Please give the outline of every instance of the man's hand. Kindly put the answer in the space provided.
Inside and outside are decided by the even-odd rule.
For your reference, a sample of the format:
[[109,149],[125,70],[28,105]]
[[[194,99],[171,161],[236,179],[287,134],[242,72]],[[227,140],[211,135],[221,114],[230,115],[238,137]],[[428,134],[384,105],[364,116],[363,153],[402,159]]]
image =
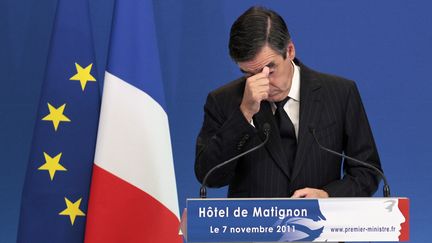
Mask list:
[[311,188],[304,188],[295,191],[291,198],[328,198],[329,196],[327,192],[323,190]]
[[270,82],[268,78],[269,74],[269,68],[264,66],[263,71],[259,73],[250,77],[246,81],[245,88],[241,105],[240,104],[240,109],[247,120],[251,122],[252,118],[259,110],[261,101],[267,99],[269,95],[269,86]]

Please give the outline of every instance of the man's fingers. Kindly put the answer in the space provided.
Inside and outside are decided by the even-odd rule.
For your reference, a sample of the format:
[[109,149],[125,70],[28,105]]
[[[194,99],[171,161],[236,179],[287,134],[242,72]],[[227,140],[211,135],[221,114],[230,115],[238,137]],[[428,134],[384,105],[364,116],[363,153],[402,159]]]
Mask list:
[[260,72],[266,76],[264,77],[268,77],[269,75],[270,70],[269,67],[265,66],[262,70],[262,72]]
[[256,87],[265,87],[270,85],[270,83],[268,79],[266,78],[261,78],[263,79],[252,80],[247,82],[248,87],[251,89],[255,88]]
[[266,100],[268,98],[269,94],[268,92],[262,92],[261,95],[261,101],[264,100]]
[[292,198],[302,198],[306,196],[307,194],[307,188],[302,189],[296,190],[292,196]]
[[261,99],[256,99],[262,97],[263,92],[268,94],[270,90],[270,87],[268,79],[262,79],[258,80],[254,80],[253,82],[249,82],[247,85],[245,92],[250,93],[253,98],[253,99],[257,101],[261,101]]
[[297,190],[296,190],[292,196],[292,198],[328,198],[329,196],[327,192],[323,190],[319,189],[311,188],[305,188]]
[[256,74],[247,78],[248,82],[249,80],[252,81],[263,79],[268,79],[268,74],[264,73],[261,72],[261,73]]
[[252,100],[255,102],[261,102],[263,100],[267,99],[269,95],[268,91],[264,90],[259,92],[254,92],[252,95]]
[[244,92],[242,102],[240,108],[243,114],[248,121],[252,120],[253,115],[257,113],[260,108],[260,104],[262,100],[266,100],[269,96],[270,88],[270,81],[268,77],[269,70],[267,66],[263,71],[257,74],[247,78]]

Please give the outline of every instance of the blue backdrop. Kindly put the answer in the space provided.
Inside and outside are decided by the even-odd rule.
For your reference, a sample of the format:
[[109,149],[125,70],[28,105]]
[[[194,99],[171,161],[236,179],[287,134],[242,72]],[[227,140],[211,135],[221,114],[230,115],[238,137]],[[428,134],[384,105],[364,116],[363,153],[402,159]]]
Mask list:
[[[199,187],[193,172],[195,139],[202,122],[205,97],[209,91],[239,76],[239,70],[230,60],[227,49],[228,34],[232,21],[251,5],[258,4],[277,10],[286,20],[296,46],[297,56],[307,65],[317,70],[340,75],[357,81],[375,137],[384,169],[392,187],[392,195],[409,197],[411,201],[411,242],[427,242],[432,212],[429,206],[432,197],[428,190],[432,184],[431,143],[432,103],[430,70],[432,66],[432,2],[426,0],[408,1],[404,0],[322,1],[248,1],[234,2],[229,0],[197,1],[162,0],[154,2],[155,21],[172,138],[180,206],[184,207],[186,198],[197,196]],[[48,48],[57,0],[38,1],[34,0],[1,0],[0,5],[0,123],[0,242],[15,242],[21,193],[28,159],[37,105],[45,69]],[[112,0],[91,0],[92,15],[98,67],[104,67],[111,20]],[[209,197],[225,196],[225,189],[209,190]]]

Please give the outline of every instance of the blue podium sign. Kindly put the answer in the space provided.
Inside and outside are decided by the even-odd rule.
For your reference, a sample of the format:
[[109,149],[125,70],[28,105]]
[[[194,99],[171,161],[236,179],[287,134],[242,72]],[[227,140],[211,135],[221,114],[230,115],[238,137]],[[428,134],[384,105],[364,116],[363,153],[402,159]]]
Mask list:
[[388,198],[343,198],[339,199],[187,199],[187,242],[281,242],[304,241],[367,241],[371,240],[378,241],[394,241],[407,240],[408,230],[408,199]]

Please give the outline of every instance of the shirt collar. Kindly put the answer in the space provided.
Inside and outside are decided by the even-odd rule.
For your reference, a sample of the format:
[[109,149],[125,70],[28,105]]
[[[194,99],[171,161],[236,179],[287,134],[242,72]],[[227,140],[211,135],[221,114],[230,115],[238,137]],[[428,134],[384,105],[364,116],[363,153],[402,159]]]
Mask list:
[[292,60],[291,62],[294,68],[293,69],[293,74],[291,86],[288,96],[292,99],[296,101],[300,101],[300,67],[296,65],[295,64]]

